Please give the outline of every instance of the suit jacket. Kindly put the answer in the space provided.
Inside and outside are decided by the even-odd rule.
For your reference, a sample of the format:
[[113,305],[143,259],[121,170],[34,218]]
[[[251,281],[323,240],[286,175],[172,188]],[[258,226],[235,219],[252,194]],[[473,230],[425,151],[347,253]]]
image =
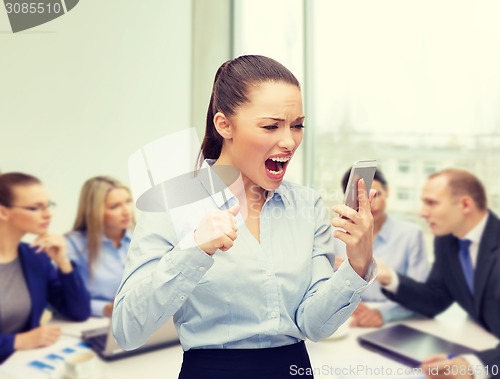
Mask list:
[[[429,276],[425,283],[420,283],[399,274],[400,284],[396,293],[384,290],[386,296],[413,310],[432,317],[448,308],[454,301],[458,302],[475,321],[500,339],[500,221],[494,213],[490,212],[480,243],[474,277],[474,294],[472,295],[468,289],[458,257],[458,239],[452,235],[436,237],[434,242],[435,260]],[[494,364],[500,367],[500,343],[496,348],[483,351],[476,354],[484,364],[491,368]],[[500,374],[493,377],[499,378]]]
[[[35,249],[31,248],[25,243],[21,243],[18,248],[19,255],[24,277],[26,281],[31,302],[31,314],[27,323],[21,332],[28,331],[39,326],[41,316],[48,303],[56,310],[66,317],[76,321],[84,321],[90,316],[90,300],[89,295],[82,281],[75,270],[68,274],[64,274],[55,268],[51,261],[45,253],[35,254]],[[0,364],[13,353],[14,349],[15,334],[4,334],[0,329]]]

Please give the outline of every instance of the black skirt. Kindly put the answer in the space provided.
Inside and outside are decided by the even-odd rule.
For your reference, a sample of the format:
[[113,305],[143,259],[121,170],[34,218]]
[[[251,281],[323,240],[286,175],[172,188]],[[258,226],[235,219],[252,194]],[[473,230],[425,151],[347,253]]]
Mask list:
[[291,345],[273,348],[243,349],[194,349],[184,352],[183,361],[179,379],[277,379],[294,378],[309,379],[313,378],[311,365],[304,341]]

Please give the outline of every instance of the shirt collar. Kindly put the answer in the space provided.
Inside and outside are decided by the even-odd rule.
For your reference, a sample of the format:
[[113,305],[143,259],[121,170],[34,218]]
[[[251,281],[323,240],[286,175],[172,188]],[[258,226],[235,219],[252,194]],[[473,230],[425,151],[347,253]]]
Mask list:
[[488,213],[485,214],[485,215],[477,225],[465,235],[464,239],[468,239],[469,240],[473,243],[479,244],[485,228],[486,226],[487,221],[488,217]]
[[[125,241],[127,243],[131,241],[132,236],[132,232],[130,229],[126,229],[126,230],[121,240],[122,245]],[[104,242],[114,243],[104,234],[102,236],[103,243]]]
[[132,238],[132,230],[130,229],[126,229],[126,231],[122,240],[126,242],[130,242]]
[[284,205],[290,205],[291,203],[291,193],[290,189],[286,183],[282,183],[278,188],[272,191],[267,191],[267,196],[266,201],[273,199],[276,201],[282,201]]

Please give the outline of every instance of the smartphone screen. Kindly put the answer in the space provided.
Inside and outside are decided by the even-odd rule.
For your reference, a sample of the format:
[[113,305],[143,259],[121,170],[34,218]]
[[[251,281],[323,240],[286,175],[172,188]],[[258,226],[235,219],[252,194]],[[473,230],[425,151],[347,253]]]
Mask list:
[[367,190],[367,194],[369,194],[375,173],[377,166],[377,160],[367,160],[365,161],[359,161],[355,162],[351,169],[350,174],[348,181],[344,198],[344,203],[357,211],[359,209],[358,196],[358,180],[363,179],[366,185]]

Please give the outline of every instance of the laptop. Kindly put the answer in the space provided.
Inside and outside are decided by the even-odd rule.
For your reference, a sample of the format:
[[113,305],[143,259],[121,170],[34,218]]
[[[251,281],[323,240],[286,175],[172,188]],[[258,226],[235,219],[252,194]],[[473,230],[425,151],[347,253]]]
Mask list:
[[401,324],[393,325],[379,330],[364,334],[358,337],[358,342],[364,347],[388,357],[408,366],[418,368],[423,360],[434,354],[452,354],[457,355],[475,353],[473,349],[444,339]]
[[127,351],[121,349],[113,337],[111,324],[107,327],[88,330],[82,332],[82,340],[89,345],[103,360],[110,361],[127,357],[162,348],[174,345],[179,343],[179,338],[173,322],[172,316],[160,329],[155,332],[145,344],[133,350]]

